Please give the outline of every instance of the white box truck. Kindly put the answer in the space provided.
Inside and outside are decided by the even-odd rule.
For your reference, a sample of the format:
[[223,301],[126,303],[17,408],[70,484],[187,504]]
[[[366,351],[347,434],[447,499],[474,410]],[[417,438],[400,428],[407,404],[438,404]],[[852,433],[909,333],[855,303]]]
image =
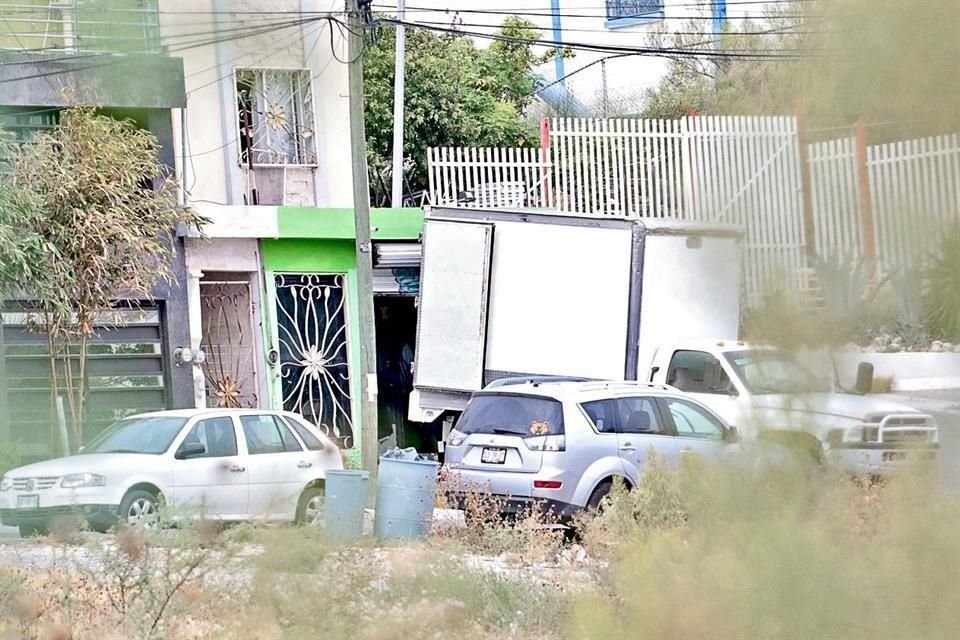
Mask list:
[[415,365],[409,415],[416,422],[433,422],[446,412],[462,412],[472,393],[499,379],[522,376],[573,376],[599,379],[644,380],[659,344],[707,336],[737,335],[739,327],[741,244],[742,232],[735,226],[692,223],[666,219],[635,219],[575,216],[537,211],[506,211],[434,208],[427,211],[424,232]]

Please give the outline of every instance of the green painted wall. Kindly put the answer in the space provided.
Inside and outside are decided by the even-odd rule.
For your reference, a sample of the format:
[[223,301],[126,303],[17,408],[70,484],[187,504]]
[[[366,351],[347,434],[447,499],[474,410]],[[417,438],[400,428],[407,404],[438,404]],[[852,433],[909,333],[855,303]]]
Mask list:
[[[290,207],[280,206],[278,210],[278,228],[280,238],[355,239],[353,209]],[[423,210],[418,208],[373,208],[371,214],[372,239],[377,240],[416,240],[422,231],[424,215]]]
[[[359,314],[357,290],[357,278],[354,240],[337,239],[312,239],[297,238],[275,240],[265,239],[260,242],[265,275],[266,289],[263,300],[269,301],[262,310],[264,342],[271,349],[277,349],[275,296],[274,278],[277,273],[314,273],[345,274],[346,316],[348,338],[348,356],[351,374],[350,381],[351,408],[354,436],[354,447],[346,452],[349,461],[359,468],[361,440],[361,410],[359,400],[360,392],[356,364],[360,362],[360,344],[353,320]],[[282,408],[281,384],[278,369],[268,369],[269,407],[277,409]]]

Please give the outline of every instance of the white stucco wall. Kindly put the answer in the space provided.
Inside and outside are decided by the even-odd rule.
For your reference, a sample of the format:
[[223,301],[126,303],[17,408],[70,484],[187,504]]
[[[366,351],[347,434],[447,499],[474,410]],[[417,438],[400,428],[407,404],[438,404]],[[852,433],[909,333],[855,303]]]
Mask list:
[[[347,67],[336,61],[330,43],[331,25],[322,19],[276,29],[257,35],[250,35],[256,30],[317,13],[342,10],[342,2],[330,0],[160,0],[162,39],[170,55],[183,58],[187,96],[185,150],[182,141],[181,113],[174,113],[177,171],[190,194],[190,201],[242,205],[247,185],[246,171],[239,163],[239,126],[236,107],[234,69],[241,68],[310,69],[312,79],[318,161],[312,182],[298,174],[294,188],[310,192],[295,195],[292,203],[313,201],[318,206],[352,206],[351,165],[343,160],[349,157]],[[346,43],[339,29],[333,27],[333,44],[339,59],[346,59]]]

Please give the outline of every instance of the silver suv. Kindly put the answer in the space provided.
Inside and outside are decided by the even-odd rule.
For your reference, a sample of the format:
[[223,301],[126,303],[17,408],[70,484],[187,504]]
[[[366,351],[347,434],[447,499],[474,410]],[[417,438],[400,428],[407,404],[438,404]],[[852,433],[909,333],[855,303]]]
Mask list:
[[715,413],[672,387],[630,382],[604,382],[575,380],[535,381],[512,381],[488,387],[474,394],[447,439],[442,487],[448,496],[462,505],[467,491],[488,492],[500,500],[507,514],[537,507],[565,519],[586,506],[597,506],[619,476],[630,486],[635,485],[652,451],[672,465],[678,465],[682,454],[693,452],[709,459],[721,457],[739,448],[736,429],[725,424]]

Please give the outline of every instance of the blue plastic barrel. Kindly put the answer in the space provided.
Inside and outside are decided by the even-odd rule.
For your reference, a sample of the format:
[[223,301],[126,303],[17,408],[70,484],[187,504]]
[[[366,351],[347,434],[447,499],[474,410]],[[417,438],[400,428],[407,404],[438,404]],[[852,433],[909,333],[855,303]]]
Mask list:
[[374,524],[374,532],[377,537],[383,539],[399,539],[416,537],[428,534],[432,525],[436,491],[437,476],[439,464],[433,461],[418,461],[389,458],[381,458],[379,466]]
[[343,540],[360,538],[363,534],[364,514],[367,496],[368,471],[352,470],[328,470],[325,475],[326,479],[324,511],[326,532],[330,537]]

